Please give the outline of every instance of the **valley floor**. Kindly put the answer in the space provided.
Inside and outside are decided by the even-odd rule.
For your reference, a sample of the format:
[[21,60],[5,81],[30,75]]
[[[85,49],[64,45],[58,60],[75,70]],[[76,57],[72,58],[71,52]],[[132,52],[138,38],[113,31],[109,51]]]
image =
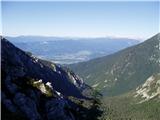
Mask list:
[[159,120],[160,118],[160,101],[154,100],[147,101],[142,103],[137,103],[135,99],[129,95],[123,95],[119,96],[111,97],[106,97],[103,101],[104,109],[104,113],[100,120]]

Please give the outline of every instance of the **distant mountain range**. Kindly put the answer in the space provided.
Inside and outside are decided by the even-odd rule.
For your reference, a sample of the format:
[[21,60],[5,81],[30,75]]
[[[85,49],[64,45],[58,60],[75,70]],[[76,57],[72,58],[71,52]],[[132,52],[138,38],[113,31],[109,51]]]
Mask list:
[[26,51],[32,52],[32,54],[39,57],[39,58],[46,59],[52,61],[56,63],[63,64],[68,64],[86,61],[95,58],[100,57],[114,53],[120,50],[125,48],[139,43],[139,41],[137,40],[125,38],[77,38],[54,37],[50,37],[32,36],[20,36],[18,37],[7,37],[7,39],[13,43],[18,47]]
[[160,34],[158,34],[142,43],[122,50],[116,53],[103,57],[91,60],[88,61],[70,65],[69,67],[77,74],[82,77],[85,81],[87,83],[96,89],[101,91],[102,92],[104,96],[112,96],[119,95],[134,89],[138,86],[144,83],[147,78],[154,74],[159,73],[160,73]]

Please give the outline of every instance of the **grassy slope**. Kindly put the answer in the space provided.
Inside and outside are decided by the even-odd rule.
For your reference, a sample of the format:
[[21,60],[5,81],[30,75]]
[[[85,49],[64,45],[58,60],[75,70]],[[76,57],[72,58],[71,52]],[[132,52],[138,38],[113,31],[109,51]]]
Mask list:
[[[110,97],[106,97],[103,99],[104,113],[101,119],[102,120],[142,120],[159,120],[160,118],[160,94],[159,91],[156,91],[159,89],[160,81],[160,74],[155,74],[152,77],[153,78],[151,81],[151,77],[149,77],[144,84],[141,85],[136,89],[127,93],[118,96]],[[159,95],[156,96],[144,102],[144,100],[145,98],[140,95],[138,91],[140,90],[138,89],[145,89],[143,88],[147,89],[146,90],[142,92],[149,91],[150,93],[151,94],[146,93],[150,96],[152,96],[152,94],[156,92],[159,93]],[[150,78],[150,83],[149,81]],[[147,85],[148,87],[145,86]]]
[[132,97],[131,97],[130,93],[128,94],[119,96],[111,97],[106,97],[103,102],[104,108],[105,106],[105,111],[103,116],[102,116],[101,120],[159,120],[160,118],[160,101],[154,100],[147,101],[140,104],[138,104],[136,99]]

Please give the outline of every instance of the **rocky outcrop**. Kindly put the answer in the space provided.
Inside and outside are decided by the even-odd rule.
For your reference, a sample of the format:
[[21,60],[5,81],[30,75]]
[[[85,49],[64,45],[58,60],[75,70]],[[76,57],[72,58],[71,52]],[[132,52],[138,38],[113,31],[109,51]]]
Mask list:
[[139,104],[140,103],[154,99],[156,99],[160,100],[160,73],[156,73],[158,74],[155,74],[149,77],[145,82],[145,83],[140,86],[136,88],[136,91],[134,97],[139,98],[140,100]]
[[[80,82],[80,80],[75,78],[76,79],[71,79],[71,78],[68,73],[68,72],[61,68],[61,66],[58,66],[54,64],[54,69],[56,69],[56,71],[53,70],[53,63],[51,63],[47,61],[41,60],[33,56],[30,56],[23,51],[16,47],[6,40],[4,39],[2,39],[2,68],[6,70],[5,72],[10,72],[6,74],[10,74],[14,78],[26,76],[33,78],[42,79],[44,83],[50,82],[53,87],[55,90],[60,92],[67,96],[69,95],[72,96],[78,97],[82,97],[81,93],[79,89],[74,83],[75,83],[80,86],[83,86],[83,82]],[[73,74],[72,77],[74,78]]]
[[73,115],[71,114],[67,108],[69,108],[69,106],[67,102],[62,99],[52,99],[50,100],[45,103],[45,108],[47,116],[47,119],[50,120],[73,120],[75,119]]
[[26,94],[20,93],[16,93],[13,99],[14,104],[19,108],[19,110],[23,112],[23,113],[28,119],[33,120],[40,120],[41,118],[39,113],[38,113],[35,101],[25,95]]
[[[5,39],[4,38],[1,40],[2,46],[1,52],[2,54],[1,60],[2,72],[2,92],[1,90],[2,98],[2,106],[10,112],[3,114],[8,114],[13,113],[17,118],[8,118],[11,120],[15,120],[21,115],[23,119],[32,120],[75,120],[74,116],[70,109],[72,107],[68,103],[67,96],[73,96],[79,98],[83,98],[83,95],[81,94],[81,90],[83,86],[83,82],[76,77],[71,74],[67,71],[56,65],[53,63],[48,62],[29,55],[25,52],[17,48]],[[52,65],[50,64],[54,64],[54,69]],[[2,119],[4,116],[2,113]],[[3,113],[3,108],[2,111]]]

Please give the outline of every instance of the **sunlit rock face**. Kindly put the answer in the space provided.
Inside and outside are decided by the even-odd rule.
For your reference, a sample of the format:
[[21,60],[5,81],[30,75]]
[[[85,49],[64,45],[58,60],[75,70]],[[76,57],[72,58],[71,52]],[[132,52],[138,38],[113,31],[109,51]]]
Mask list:
[[4,115],[10,118],[7,119],[12,120],[14,116],[14,120],[71,120],[75,120],[75,117],[71,111],[72,106],[68,103],[67,96],[72,96],[78,98],[86,98],[80,93],[85,86],[82,80],[78,78],[75,74],[68,71],[53,63],[48,62],[29,55],[25,52],[17,48],[5,39],[4,38],[0,40],[2,45],[1,53],[2,57],[1,56],[2,76],[2,89],[1,93],[2,97],[2,113],[4,110],[6,114],[2,115],[2,119]]
[[136,89],[136,92],[135,97],[140,97],[142,100],[141,99],[140,103],[153,99],[155,99],[155,98],[160,100],[160,73],[153,75],[148,78],[145,83]]

